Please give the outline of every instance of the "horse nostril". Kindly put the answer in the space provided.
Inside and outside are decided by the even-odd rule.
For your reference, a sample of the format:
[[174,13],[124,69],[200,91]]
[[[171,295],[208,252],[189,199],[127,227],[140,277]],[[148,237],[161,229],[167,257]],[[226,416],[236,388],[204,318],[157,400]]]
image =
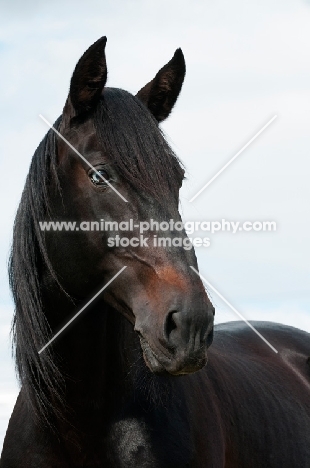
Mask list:
[[174,311],[170,311],[167,315],[167,319],[166,317],[164,332],[165,332],[166,339],[169,340],[169,338],[173,330],[174,330],[178,327],[177,326],[174,320],[173,315],[178,312],[176,310],[172,310]]

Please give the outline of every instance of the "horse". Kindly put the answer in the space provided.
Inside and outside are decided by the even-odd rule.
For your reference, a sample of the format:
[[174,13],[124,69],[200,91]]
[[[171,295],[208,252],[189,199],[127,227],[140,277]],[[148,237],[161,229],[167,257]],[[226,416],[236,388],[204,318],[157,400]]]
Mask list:
[[[63,112],[43,139],[34,154],[15,221],[9,275],[16,308],[13,321],[13,335],[16,364],[21,387],[7,430],[0,464],[0,468],[111,468],[310,468],[310,337],[306,332],[288,326],[266,322],[250,322],[277,349],[275,354],[243,321],[214,325],[214,308],[200,278],[193,269],[198,269],[194,250],[181,244],[153,245],[154,238],[187,240],[179,214],[179,192],[184,176],[184,168],[168,144],[159,125],[171,112],[181,90],[186,70],[183,52],[178,48],[171,60],[134,96],[123,90],[107,87],[106,38],[102,37],[83,54],[75,67]],[[146,233],[150,244],[126,245],[109,243],[119,232],[115,226],[110,231],[73,229],[43,230],[39,222],[48,221],[84,223],[101,220],[119,223],[132,221],[132,229],[126,230],[127,242],[139,238],[139,224],[151,219],[164,223],[158,231],[150,227]]]

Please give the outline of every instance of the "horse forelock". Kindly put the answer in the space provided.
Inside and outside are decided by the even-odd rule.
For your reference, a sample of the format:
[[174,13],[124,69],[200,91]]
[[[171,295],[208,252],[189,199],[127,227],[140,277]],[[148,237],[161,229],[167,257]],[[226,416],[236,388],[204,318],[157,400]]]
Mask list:
[[99,140],[104,152],[108,155],[117,168],[119,175],[131,185],[133,189],[140,191],[158,201],[166,201],[173,196],[178,196],[178,192],[184,176],[184,170],[179,160],[167,142],[156,120],[140,100],[124,90],[113,88],[105,88],[100,101],[94,113],[94,122]]

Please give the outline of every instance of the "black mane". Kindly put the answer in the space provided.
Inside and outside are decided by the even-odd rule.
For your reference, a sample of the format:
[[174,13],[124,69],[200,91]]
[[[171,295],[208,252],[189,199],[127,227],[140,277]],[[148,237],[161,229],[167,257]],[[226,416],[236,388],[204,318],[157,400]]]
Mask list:
[[[42,289],[41,280],[43,271],[47,269],[55,277],[52,266],[47,254],[43,232],[39,229],[39,222],[46,217],[50,210],[49,187],[51,180],[57,181],[56,166],[56,141],[55,134],[51,129],[43,139],[34,153],[15,220],[13,235],[13,242],[9,266],[9,279],[15,305],[15,312],[13,320],[13,344],[15,351],[16,370],[24,392],[28,395],[28,400],[37,415],[43,415],[46,421],[50,420],[49,416],[52,398],[56,401],[61,401],[61,375],[55,363],[50,349],[40,356],[37,351],[50,339],[51,331],[44,313],[44,305],[42,301]],[[55,128],[59,128],[60,118],[55,123]]]

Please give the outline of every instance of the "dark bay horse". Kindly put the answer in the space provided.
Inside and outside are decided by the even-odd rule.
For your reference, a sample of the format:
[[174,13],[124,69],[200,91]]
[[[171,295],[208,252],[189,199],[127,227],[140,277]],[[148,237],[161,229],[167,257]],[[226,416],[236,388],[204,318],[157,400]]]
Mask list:
[[[10,280],[16,306],[13,328],[17,367],[21,384],[21,390],[9,423],[0,464],[0,468],[110,468],[310,468],[310,335],[299,330],[278,324],[258,322],[253,324],[278,351],[277,355],[242,322],[229,323],[216,327],[213,340],[213,307],[199,278],[190,267],[198,268],[194,252],[181,246],[110,246],[107,241],[112,232],[75,230],[41,231],[39,223],[45,220],[80,222],[102,220],[119,222],[133,220],[134,229],[125,233],[129,240],[139,236],[137,224],[153,218],[161,222],[179,221],[178,196],[184,173],[180,163],[166,142],[157,125],[171,113],[181,89],[185,73],[184,59],[181,49],[135,97],[125,91],[106,87],[105,38],[101,38],[88,49],[76,65],[63,114],[54,124],[59,136],[51,128],[34,154],[16,219],[10,269]],[[108,287],[43,351],[39,352],[98,291],[113,278]],[[186,232],[170,228],[162,233],[168,238],[186,239]],[[147,231],[148,239],[155,239],[155,231]]]

